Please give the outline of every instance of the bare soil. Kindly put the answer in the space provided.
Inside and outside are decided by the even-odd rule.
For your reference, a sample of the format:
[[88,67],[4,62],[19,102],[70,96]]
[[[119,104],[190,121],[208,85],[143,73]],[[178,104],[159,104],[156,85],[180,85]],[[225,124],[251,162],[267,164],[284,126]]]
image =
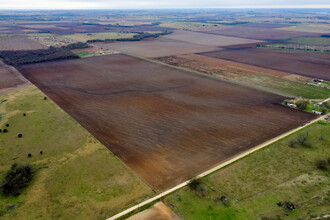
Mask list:
[[43,45],[36,41],[32,40],[28,38],[18,37],[3,37],[5,38],[0,38],[0,51],[10,51],[25,50],[29,50],[46,49],[47,47]]
[[216,52],[200,53],[203,55],[211,57],[233,61],[275,70],[292,73],[313,78],[319,78],[330,81],[330,76],[329,72],[330,68],[330,53],[305,52],[299,51],[289,51],[272,49],[254,48],[245,48],[239,49],[231,49],[221,50]]
[[235,37],[230,37],[212,34],[201,33],[189,31],[179,30],[177,31],[176,31],[172,34],[165,36],[164,37],[164,38],[181,41],[187,42],[195,44],[198,44],[210,46],[223,46],[234,45],[249,44],[261,42],[259,41]]
[[13,91],[16,89],[22,88],[30,84],[16,69],[3,63],[4,62],[0,61],[0,95]]
[[215,46],[209,46],[194,44],[187,42],[178,41],[170,39],[162,38],[163,37],[155,39],[151,39],[135,42],[123,42],[105,43],[101,43],[95,44],[105,48],[126,53],[143,57],[151,58],[168,56],[175,55],[195,53],[213,51],[219,50],[219,48]]
[[154,59],[165,63],[171,65],[188,68],[193,70],[212,75],[215,75],[223,78],[230,79],[240,78],[240,77],[253,74],[259,74],[261,73],[277,77],[284,77],[292,74],[284,72],[268,69],[246,64],[221,59],[195,54],[189,54],[185,55],[171,56],[159,58]]
[[180,220],[180,218],[166,205],[162,202],[158,202],[151,208],[143,211],[139,213],[128,218],[126,219],[129,220]]
[[25,65],[20,68],[21,72],[98,139],[142,178],[157,191],[162,191],[212,167],[240,153],[313,119],[314,115],[283,107],[280,103],[284,98],[279,96],[217,80],[185,71],[120,54],[103,56],[72,60]]

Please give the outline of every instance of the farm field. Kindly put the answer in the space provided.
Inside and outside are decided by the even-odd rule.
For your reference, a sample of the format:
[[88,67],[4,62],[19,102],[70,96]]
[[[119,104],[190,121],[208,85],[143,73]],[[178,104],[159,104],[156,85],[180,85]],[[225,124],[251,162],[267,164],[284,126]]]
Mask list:
[[6,38],[0,38],[0,51],[9,50],[30,50],[45,49],[46,47],[36,41],[27,38],[14,37],[8,38],[4,37]]
[[[6,196],[0,193],[0,219],[12,219],[103,219],[135,203],[153,195],[153,191],[105,147],[68,115],[49,99],[44,100],[45,95],[33,85],[10,93],[0,96],[0,128],[4,130],[5,124],[9,123],[8,133],[0,132],[0,174],[1,180],[13,163],[31,163],[36,171],[33,181],[22,192],[19,196]],[[19,133],[23,134],[22,138],[16,137]],[[29,158],[29,153],[33,155]],[[8,208],[13,205],[12,209]]]
[[29,85],[29,83],[17,70],[12,67],[5,64],[1,61],[0,62],[0,95],[2,95],[16,89]]
[[293,26],[279,28],[279,30],[291,31],[302,32],[320,33],[330,33],[330,24],[313,24],[303,23],[301,24],[300,24]]
[[116,39],[127,38],[131,38],[138,34],[134,33],[126,33],[110,32],[107,32],[103,33],[91,33],[85,34],[79,33],[71,35],[64,35],[60,37],[64,38],[68,38],[79,42],[85,42],[89,40],[98,39],[102,40],[109,39]]
[[167,64],[186,68],[214,76],[234,81],[239,84],[248,85],[261,88],[268,91],[289,96],[303,97],[311,99],[315,99],[317,98],[324,99],[330,97],[330,90],[322,88],[305,85],[303,83],[311,82],[311,78],[303,77],[297,75],[259,67],[240,63],[193,54],[186,55],[172,56],[167,57],[157,58],[156,60],[163,62]]
[[219,48],[215,46],[208,46],[173,40],[161,37],[156,39],[150,39],[137,42],[125,42],[103,43],[99,43],[95,44],[104,48],[134,55],[144,57],[151,58],[167,56],[184,54],[204,52],[213,51],[219,50]]
[[246,38],[250,39],[269,40],[274,40],[291,38],[300,37],[313,36],[318,37],[322,34],[316,33],[304,32],[290,31],[274,29],[266,28],[259,28],[249,27],[239,26],[236,26],[232,27],[223,29],[208,31],[206,31],[206,33],[217,34],[227,36]]
[[26,65],[20,68],[21,72],[75,119],[158,192],[162,191],[191,177],[239,153],[282,133],[298,126],[314,118],[314,115],[287,108],[280,105],[284,98],[257,90],[251,89],[181,70],[120,54],[82,59]]
[[201,53],[201,55],[222,59],[243,63],[276,70],[296,74],[313,78],[320,78],[329,81],[330,79],[329,71],[330,67],[330,53],[320,53],[297,51],[288,51],[272,49],[256,48],[243,48],[241,49],[230,49],[213,52]]
[[165,38],[175,40],[182,41],[190,43],[203,45],[212,46],[225,46],[232,45],[249,44],[261,42],[259,41],[241,38],[223,36],[211,34],[200,33],[196,32],[179,30],[180,31],[176,31],[172,34],[163,37]]
[[[330,153],[329,149],[330,141],[330,124],[325,122],[320,122],[309,126],[302,130],[244,158],[229,166],[224,168],[209,176],[202,178],[200,182],[207,188],[207,195],[203,196],[199,196],[196,192],[188,187],[182,189],[167,197],[164,202],[183,219],[199,220],[210,219],[245,219],[249,220],[260,219],[311,219],[329,214],[329,202],[328,197],[330,180],[329,177],[329,170],[321,170],[317,168],[316,161],[320,159],[326,159]],[[308,139],[314,143],[311,147],[301,146],[297,146],[294,148],[289,147],[290,142],[300,136],[305,136],[309,132]],[[285,202],[294,204],[295,209],[291,211],[285,207]],[[222,195],[226,197],[228,201],[225,206],[221,200]],[[324,139],[320,140],[321,135]]]
[[306,45],[310,45],[325,46],[329,46],[330,44],[330,38],[324,37],[299,37],[301,38],[296,38],[290,39],[285,42],[290,43]]

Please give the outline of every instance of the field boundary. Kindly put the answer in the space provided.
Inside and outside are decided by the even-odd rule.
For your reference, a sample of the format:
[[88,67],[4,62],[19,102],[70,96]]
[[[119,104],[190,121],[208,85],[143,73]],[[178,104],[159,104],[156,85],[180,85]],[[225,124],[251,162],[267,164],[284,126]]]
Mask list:
[[207,77],[212,79],[221,81],[249,88],[277,95],[284,97],[293,97],[297,98],[295,96],[280,92],[274,90],[268,89],[261,87],[257,86],[253,86],[249,84],[239,82],[222,78],[204,73],[193,70],[186,68],[172,65],[148,58],[142,57],[128,53],[120,52],[122,54],[140,59],[151,62],[157,64],[165,66],[179,70],[181,70],[192,73],[202,76]]
[[123,211],[109,218],[106,219],[108,220],[114,220],[124,216],[144,206],[162,198],[186,186],[190,183],[192,179],[199,179],[215,172],[222,168],[223,168],[247,156],[276,142],[304,128],[309,126],[317,121],[325,119],[327,115],[325,115],[317,118],[304,125],[297,128],[291,130],[278,136],[271,139],[246,151],[245,151],[218,165],[186,181],[167,190],[159,194],[154,197],[149,199]]

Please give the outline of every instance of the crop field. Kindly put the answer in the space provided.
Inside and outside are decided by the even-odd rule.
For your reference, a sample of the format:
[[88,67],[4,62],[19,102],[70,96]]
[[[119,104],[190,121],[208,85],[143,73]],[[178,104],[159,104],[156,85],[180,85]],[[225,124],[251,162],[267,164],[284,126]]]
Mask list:
[[60,37],[65,38],[67,38],[72,39],[76,41],[85,42],[89,40],[98,39],[102,40],[109,39],[116,39],[127,38],[131,38],[136,35],[138,34],[134,33],[126,33],[110,32],[107,32],[103,33],[83,33],[85,34],[79,33],[71,35],[65,35]]
[[217,34],[227,36],[246,38],[250,39],[269,40],[283,39],[299,37],[314,36],[318,37],[322,34],[316,33],[302,32],[288,31],[276,29],[262,28],[245,27],[243,26],[237,27],[239,26],[235,26],[233,27],[210,31],[206,31],[206,33]]
[[[330,136],[330,123],[320,122],[312,125],[296,133],[244,158],[229,166],[224,168],[209,176],[202,179],[201,182],[208,188],[208,192],[207,196],[201,197],[194,191],[187,187],[169,196],[165,199],[165,203],[171,207],[182,219],[245,219],[249,220],[260,219],[311,219],[328,214],[329,206],[328,193],[330,181],[329,174],[329,170],[321,170],[317,168],[316,161],[320,159],[326,159],[329,154]],[[313,147],[299,146],[293,148],[289,147],[289,142],[300,136],[306,136],[308,131],[308,139],[313,142]],[[283,206],[285,202],[290,202],[295,205],[295,209],[291,211]],[[223,195],[229,200],[225,206],[221,201]],[[324,139],[320,139],[321,135]]]
[[[154,194],[152,190],[143,182],[103,145],[99,142],[79,124],[49,99],[44,100],[45,95],[33,85],[25,88],[0,96],[0,129],[7,129],[8,133],[0,132],[0,178],[3,179],[5,174],[14,163],[30,164],[34,167],[35,173],[33,180],[22,192],[19,196],[6,196],[0,193],[0,216],[1,220],[18,219],[104,219],[125,208]],[[8,209],[9,205],[15,208]],[[21,138],[16,137],[21,133]],[[8,123],[10,127],[4,127]],[[32,156],[28,157],[29,152]]]
[[324,37],[302,37],[298,38],[295,38],[287,40],[286,42],[290,43],[306,45],[326,46],[330,46],[330,38]]
[[0,95],[1,95],[10,91],[16,88],[19,88],[28,84],[29,84],[26,79],[22,76],[20,74],[17,70],[10,66],[8,66],[1,61],[0,62]]
[[0,38],[0,51],[9,50],[30,50],[45,49],[46,47],[36,41],[32,40],[28,38],[19,37],[15,38],[16,37],[9,37],[11,38],[3,37],[5,38]]
[[314,115],[290,109],[282,106],[283,97],[213,79],[203,76],[120,54],[82,59],[43,63],[21,66],[20,71],[31,81],[96,137],[100,141],[157,191],[162,191],[239,153],[306,122],[314,118]]
[[282,30],[291,31],[302,32],[319,33],[330,33],[330,24],[315,24],[301,23],[303,24],[294,25],[296,26],[292,26],[280,28],[278,29]]
[[[43,32],[52,34],[63,35],[70,35],[78,33],[94,33],[115,32],[133,32],[156,31],[161,31],[172,30],[172,28],[162,27],[154,25],[138,25],[130,26],[104,25],[92,24],[84,25],[79,22],[44,22],[42,23],[22,23],[10,26],[6,26],[12,34],[21,34],[25,32],[36,32],[34,33]],[[0,30],[0,34],[6,34],[9,32],[6,30]]]
[[256,48],[243,48],[241,49],[233,49],[221,50],[216,52],[200,53],[203,55],[211,57],[233,61],[257,66],[265,68],[268,68],[280,71],[292,73],[313,78],[320,78],[329,81],[330,79],[329,71],[330,67],[330,53],[316,53],[312,52],[292,51],[288,51],[272,49]]
[[143,57],[151,58],[168,56],[175,55],[194,53],[214,51],[219,50],[219,48],[215,46],[209,46],[194,44],[186,42],[179,41],[168,39],[162,37],[155,39],[151,39],[135,42],[125,42],[103,43],[96,43],[104,48],[122,52]]
[[261,42],[259,41],[247,39],[234,37],[230,37],[211,34],[201,33],[196,32],[179,30],[180,31],[176,31],[172,34],[163,37],[169,39],[187,42],[191,43],[196,44],[211,46],[226,46],[230,45],[249,44]]
[[226,79],[232,80],[240,84],[261,88],[265,90],[288,96],[305,97],[305,98],[316,99],[316,98],[323,99],[330,97],[330,90],[322,88],[309,86],[303,84],[311,81],[311,78],[304,77],[297,75],[250,65],[204,56],[193,54],[189,54],[187,55],[183,55],[157,58],[156,60],[163,62],[167,64],[186,68],[210,75]]

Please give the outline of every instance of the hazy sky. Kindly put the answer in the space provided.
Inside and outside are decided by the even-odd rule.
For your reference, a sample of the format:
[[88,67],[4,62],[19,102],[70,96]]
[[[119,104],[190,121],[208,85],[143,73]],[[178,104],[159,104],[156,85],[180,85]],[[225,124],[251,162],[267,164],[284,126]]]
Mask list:
[[330,0],[0,0],[0,9],[122,9],[159,8],[232,8],[274,8],[330,8]]

